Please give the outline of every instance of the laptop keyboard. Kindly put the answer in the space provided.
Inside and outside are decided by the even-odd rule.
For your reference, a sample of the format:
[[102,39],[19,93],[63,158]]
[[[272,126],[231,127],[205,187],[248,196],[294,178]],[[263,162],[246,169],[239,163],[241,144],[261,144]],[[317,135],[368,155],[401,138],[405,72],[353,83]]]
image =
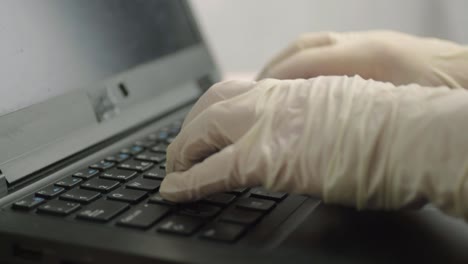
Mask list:
[[186,204],[177,204],[163,199],[158,191],[165,174],[166,148],[180,130],[181,122],[176,122],[138,141],[133,145],[94,163],[38,191],[32,195],[15,202],[11,207],[15,210],[66,218],[75,221],[85,221],[105,224],[110,223],[118,227],[142,230],[154,229],[158,233],[172,236],[197,237],[214,241],[227,242],[234,242],[247,233],[287,197],[287,193],[271,192],[261,188],[240,188],[224,193],[213,194],[197,202]]

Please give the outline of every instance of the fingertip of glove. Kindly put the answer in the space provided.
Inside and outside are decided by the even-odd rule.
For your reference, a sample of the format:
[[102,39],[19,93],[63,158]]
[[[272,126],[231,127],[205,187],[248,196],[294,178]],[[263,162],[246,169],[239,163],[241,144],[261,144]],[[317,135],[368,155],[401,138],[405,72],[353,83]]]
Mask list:
[[162,182],[160,188],[160,193],[163,198],[170,201],[177,202],[182,202],[188,200],[187,196],[188,190],[186,190],[186,186],[184,181],[182,179],[181,181],[182,173],[173,172],[173,173],[168,174]]

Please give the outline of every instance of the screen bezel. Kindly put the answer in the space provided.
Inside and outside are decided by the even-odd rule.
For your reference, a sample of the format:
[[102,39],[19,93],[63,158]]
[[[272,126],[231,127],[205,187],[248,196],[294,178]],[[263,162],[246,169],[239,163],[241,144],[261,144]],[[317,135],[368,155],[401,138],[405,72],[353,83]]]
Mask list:
[[[14,183],[45,167],[141,123],[167,112],[171,109],[197,98],[202,93],[196,80],[204,76],[208,76],[214,81],[219,80],[220,74],[206,45],[188,1],[183,1],[185,10],[193,29],[199,38],[199,44],[191,46],[179,51],[120,73],[106,80],[64,94],[45,101],[0,117],[0,155],[0,169],[9,184]],[[99,89],[104,90],[116,95],[117,99],[114,106],[117,110],[111,117],[105,120],[98,119],[89,94]],[[121,94],[121,86],[123,82],[130,95],[126,97]],[[162,94],[156,94],[154,86],[168,89]]]

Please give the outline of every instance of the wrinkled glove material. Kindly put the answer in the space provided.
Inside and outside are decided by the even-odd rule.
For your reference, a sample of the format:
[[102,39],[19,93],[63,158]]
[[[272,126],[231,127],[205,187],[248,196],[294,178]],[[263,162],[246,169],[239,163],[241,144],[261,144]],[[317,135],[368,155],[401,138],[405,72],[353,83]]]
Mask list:
[[468,92],[461,89],[452,90],[447,87],[426,88],[416,84],[396,86],[392,84],[364,79],[360,77],[331,76],[310,79],[284,80],[267,79],[259,82],[232,82],[216,85],[203,96],[188,116],[181,133],[168,149],[168,175],[162,184],[161,193],[165,198],[176,201],[194,200],[215,192],[220,192],[243,186],[264,185],[267,189],[319,196],[327,203],[347,205],[363,209],[398,209],[429,202],[452,216],[468,217],[468,138],[464,133],[468,128]]

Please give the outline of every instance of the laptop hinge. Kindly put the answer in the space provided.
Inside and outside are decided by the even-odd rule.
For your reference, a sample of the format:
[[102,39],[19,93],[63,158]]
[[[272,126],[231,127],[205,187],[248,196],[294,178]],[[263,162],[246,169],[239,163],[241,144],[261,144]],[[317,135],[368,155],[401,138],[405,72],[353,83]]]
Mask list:
[[8,191],[7,183],[5,175],[4,176],[1,170],[0,171],[0,198],[1,198],[7,195]]

